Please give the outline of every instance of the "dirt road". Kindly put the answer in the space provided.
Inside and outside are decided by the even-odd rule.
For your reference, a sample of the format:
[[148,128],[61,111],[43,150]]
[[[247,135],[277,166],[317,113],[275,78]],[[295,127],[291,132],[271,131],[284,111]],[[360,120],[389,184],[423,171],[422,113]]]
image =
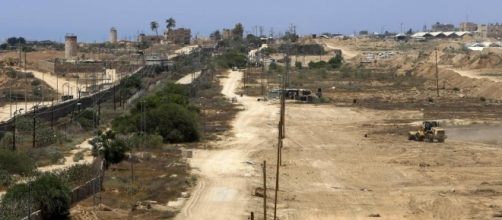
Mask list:
[[193,80],[199,77],[201,73],[200,71],[197,72],[188,74],[177,81],[176,84],[186,85],[191,84]]
[[[239,112],[234,121],[230,137],[226,137],[222,140],[213,144],[216,149],[212,150],[194,150],[194,158],[190,160],[191,166],[197,171],[198,183],[190,198],[185,204],[177,218],[181,220],[190,219],[198,220],[203,219],[216,219],[220,220],[227,219],[246,219],[249,214],[249,203],[253,189],[249,186],[253,179],[260,177],[256,170],[260,167],[259,162],[251,160],[251,156],[259,149],[272,148],[271,142],[274,136],[274,128],[278,110],[276,106],[256,101],[253,97],[238,97],[238,102],[244,107],[243,111]],[[228,98],[237,97],[235,93],[241,84],[242,72],[228,72],[228,78],[222,81],[223,87],[222,93]]]
[[328,41],[318,40],[318,43],[325,46],[326,47],[330,50],[334,50],[337,49],[342,50],[342,56],[343,56],[345,60],[349,60],[359,55],[360,54],[359,52],[348,48],[349,47],[338,45],[338,44],[336,45],[331,42]]

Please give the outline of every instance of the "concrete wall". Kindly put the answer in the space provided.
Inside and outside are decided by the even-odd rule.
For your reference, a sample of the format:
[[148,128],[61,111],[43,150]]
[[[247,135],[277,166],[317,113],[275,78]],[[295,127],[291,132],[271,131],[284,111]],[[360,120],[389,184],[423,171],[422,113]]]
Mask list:
[[[77,65],[72,63],[67,63],[49,60],[42,60],[38,62],[38,69],[43,70],[41,71],[57,74],[59,75],[69,73],[93,73],[100,72],[104,71],[105,64],[101,62],[95,63],[78,63]],[[139,66],[137,65],[130,66],[129,63],[117,62],[106,62],[106,69],[116,69],[118,73],[126,72],[130,72],[132,67],[135,67],[132,69],[135,69]]]

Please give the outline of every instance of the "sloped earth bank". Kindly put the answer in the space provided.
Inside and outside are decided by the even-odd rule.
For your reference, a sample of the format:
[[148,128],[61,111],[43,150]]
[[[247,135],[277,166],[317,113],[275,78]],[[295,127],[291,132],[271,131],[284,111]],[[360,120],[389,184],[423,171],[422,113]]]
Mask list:
[[[488,99],[493,99],[502,100],[502,82],[496,82],[485,78],[471,77],[465,74],[466,71],[463,71],[464,74],[462,75],[452,70],[444,69],[440,69],[439,74],[440,85],[446,84],[447,89],[459,88],[459,96],[462,95],[474,97],[484,97]],[[419,76],[422,76],[428,79],[435,79],[435,65],[424,65],[416,70]]]
[[229,71],[228,78],[222,80],[223,89],[222,93],[228,98],[237,97],[237,103],[243,106],[243,111],[239,112],[232,123],[233,128],[231,133],[211,145],[216,149],[206,150],[195,150],[190,163],[198,176],[198,183],[190,197],[185,203],[180,213],[175,219],[192,219],[196,220],[205,219],[246,219],[249,214],[248,209],[252,190],[250,183],[261,175],[256,171],[260,169],[259,162],[252,160],[251,156],[261,149],[273,149],[273,140],[278,110],[277,106],[257,101],[251,97],[238,97],[235,92],[241,87],[242,72]]

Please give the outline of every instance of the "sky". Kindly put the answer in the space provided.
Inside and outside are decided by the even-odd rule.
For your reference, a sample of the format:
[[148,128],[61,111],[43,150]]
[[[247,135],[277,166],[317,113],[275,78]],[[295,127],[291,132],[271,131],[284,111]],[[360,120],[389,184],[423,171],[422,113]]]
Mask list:
[[191,28],[194,35],[207,35],[215,30],[230,27],[239,22],[243,23],[247,32],[254,33],[254,26],[263,26],[266,34],[273,28],[275,34],[283,32],[292,24],[296,25],[298,34],[320,33],[325,32],[350,34],[364,29],[373,32],[387,31],[400,32],[402,23],[403,29],[421,30],[425,24],[429,27],[435,22],[450,23],[457,25],[461,22],[467,20],[478,23],[491,23],[502,22],[502,1],[498,0],[250,0],[246,1],[238,0],[45,0],[2,0],[0,7],[0,41],[12,36],[22,36],[30,40],[46,40],[63,41],[66,33],[74,33],[81,42],[98,42],[107,41],[110,27],[117,27],[119,39],[135,39],[139,33],[153,34],[148,25],[153,21],[157,21],[163,30],[167,18],[172,17],[176,19],[178,27]]

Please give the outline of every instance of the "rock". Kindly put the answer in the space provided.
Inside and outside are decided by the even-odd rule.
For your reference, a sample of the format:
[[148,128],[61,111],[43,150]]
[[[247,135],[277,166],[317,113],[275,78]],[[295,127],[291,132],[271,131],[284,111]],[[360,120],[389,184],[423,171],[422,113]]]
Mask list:
[[255,190],[255,191],[254,195],[258,197],[262,197],[263,199],[265,191],[264,190],[262,187],[257,187]]
[[380,214],[376,213],[377,214],[371,214],[367,216],[369,217],[381,217]]
[[100,204],[97,206],[98,210],[103,211],[110,211],[114,210],[110,207],[103,204]]

